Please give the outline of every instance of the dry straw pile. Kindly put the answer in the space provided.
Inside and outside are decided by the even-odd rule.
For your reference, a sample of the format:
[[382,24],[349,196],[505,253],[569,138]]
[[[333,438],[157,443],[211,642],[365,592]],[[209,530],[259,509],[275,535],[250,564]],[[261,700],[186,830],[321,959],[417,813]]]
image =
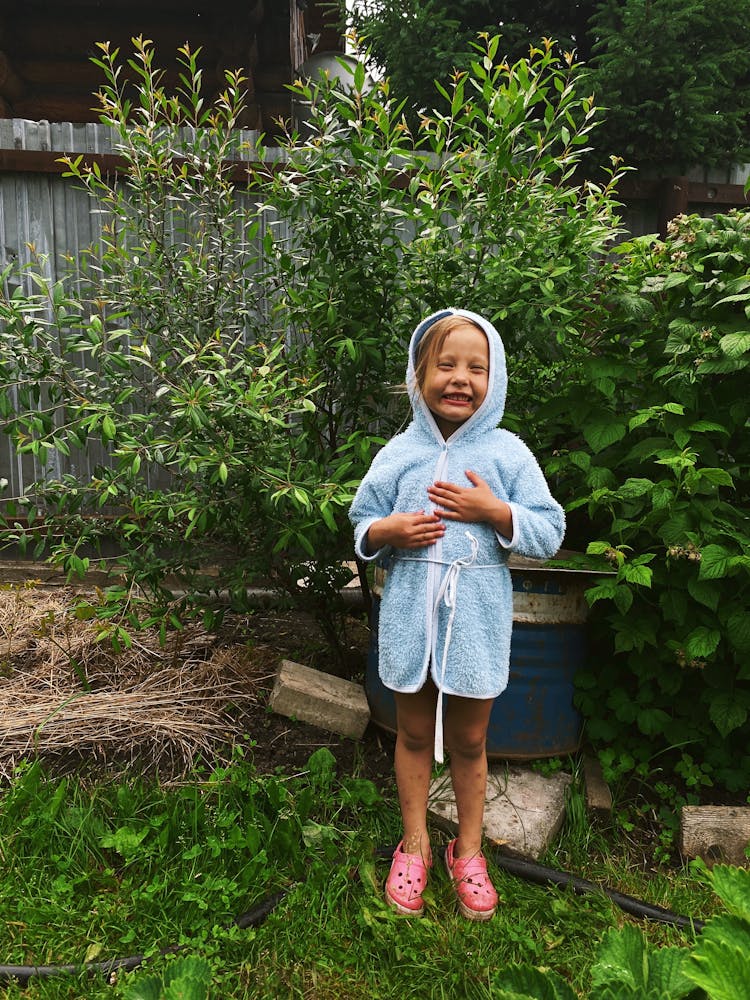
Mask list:
[[215,638],[194,625],[170,634],[166,647],[160,646],[157,632],[134,632],[132,647],[116,654],[110,641],[100,639],[101,622],[80,619],[75,613],[75,593],[64,589],[47,590],[28,587],[11,587],[0,590],[0,774],[9,775],[22,757],[32,755],[55,761],[58,766],[127,764],[140,770],[154,769],[174,774],[189,768],[199,753],[223,760],[237,730],[237,709],[254,697],[247,646],[218,647]]

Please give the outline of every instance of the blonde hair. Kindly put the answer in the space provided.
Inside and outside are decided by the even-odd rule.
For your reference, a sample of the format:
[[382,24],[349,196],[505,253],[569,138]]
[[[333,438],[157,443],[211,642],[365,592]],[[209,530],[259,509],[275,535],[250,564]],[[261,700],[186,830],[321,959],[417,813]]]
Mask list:
[[438,320],[430,326],[417,345],[414,371],[416,384],[420,391],[423,386],[426,373],[429,367],[438,356],[448,335],[460,326],[472,325],[486,336],[485,332],[479,324],[467,317],[452,314]]

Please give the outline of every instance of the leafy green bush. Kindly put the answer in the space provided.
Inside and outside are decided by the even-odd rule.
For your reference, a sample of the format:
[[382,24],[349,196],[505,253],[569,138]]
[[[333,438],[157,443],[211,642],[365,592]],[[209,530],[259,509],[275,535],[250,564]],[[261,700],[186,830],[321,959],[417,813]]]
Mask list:
[[[56,558],[69,572],[80,572],[112,541],[129,581],[168,601],[179,588],[193,604],[214,590],[229,590],[237,602],[259,574],[318,614],[335,648],[339,589],[350,574],[340,566],[352,549],[345,509],[374,451],[409,411],[393,392],[403,377],[405,343],[418,317],[448,303],[475,308],[498,322],[518,363],[511,388],[520,413],[530,408],[529,386],[541,394],[540,358],[551,375],[591,326],[590,294],[599,280],[592,260],[616,231],[612,190],[574,182],[574,172],[597,116],[591,100],[576,91],[576,67],[556,60],[548,47],[509,67],[497,57],[499,39],[493,38],[479,51],[470,71],[449,84],[450,114],[425,119],[412,137],[384,82],[366,94],[361,66],[349,92],[324,79],[292,88],[297,100],[312,105],[305,137],[290,133],[279,158],[258,147],[248,175],[249,200],[236,200],[240,74],[228,74],[226,91],[211,108],[202,106],[196,56],[183,48],[181,84],[175,94],[165,92],[150,44],[139,39],[129,65],[136,78],[135,99],[128,99],[118,55],[103,44],[98,61],[106,80],[99,95],[102,120],[114,129],[127,170],[122,184],[71,158],[69,172],[88,188],[104,221],[101,246],[74,263],[69,277],[52,283],[41,265],[25,276],[36,288],[0,299],[0,359],[3,373],[2,416],[18,454],[32,454],[48,468],[26,496],[6,501],[2,539]],[[80,455],[99,445],[103,460],[89,479],[74,473]],[[105,614],[133,601],[129,588],[111,595]],[[71,472],[56,477],[52,467],[61,457]]]
[[[100,246],[84,250],[67,275],[53,283],[42,260],[26,274],[14,275],[10,265],[2,279],[17,278],[16,290],[0,299],[0,355],[4,377],[0,405],[5,429],[19,455],[32,455],[45,474],[24,496],[7,500],[4,507],[3,539],[39,556],[48,553],[72,574],[85,572],[92,557],[111,551],[125,565],[129,582],[154,598],[168,600],[167,577],[194,596],[211,588],[227,588],[239,596],[258,569],[258,553],[278,482],[270,470],[279,463],[295,415],[314,405],[315,377],[299,382],[283,362],[283,341],[264,341],[258,328],[258,292],[254,278],[253,227],[237,200],[231,160],[239,154],[240,75],[228,74],[227,89],[212,109],[201,107],[199,69],[187,47],[180,52],[183,86],[176,97],[165,94],[149,43],[136,39],[136,57],[129,62],[140,82],[136,107],[128,100],[115,54],[104,44],[98,61],[108,80],[99,93],[102,120],[114,130],[126,170],[123,184],[76,158],[67,160],[70,175],[85,185],[103,221]],[[79,471],[85,452],[94,468],[89,478]],[[206,579],[205,570],[218,562],[223,568],[218,578]],[[128,602],[127,588],[110,603]],[[70,471],[55,477],[61,460]]]
[[588,548],[617,571],[589,592],[600,634],[589,670],[580,674],[578,701],[587,718],[587,734],[595,743],[612,747],[604,759],[610,779],[634,772],[645,779],[662,766],[671,766],[689,795],[716,781],[735,791],[748,787],[750,723],[750,617],[750,521],[747,371],[750,364],[750,214],[733,212],[713,219],[681,218],[672,223],[665,243],[646,237],[619,248],[622,259],[608,292],[608,319],[592,355],[574,369],[547,412],[558,453],[548,466],[570,511],[570,535]]

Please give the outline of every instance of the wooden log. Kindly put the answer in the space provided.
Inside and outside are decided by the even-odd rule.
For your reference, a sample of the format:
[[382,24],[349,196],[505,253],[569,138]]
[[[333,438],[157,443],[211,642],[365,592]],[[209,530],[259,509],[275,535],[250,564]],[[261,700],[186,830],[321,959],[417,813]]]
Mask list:
[[[171,13],[184,15],[187,7],[192,14],[208,18],[214,14],[216,6],[215,0],[194,0],[188,5],[185,0],[158,0],[158,11],[159,15]],[[146,20],[153,17],[155,4],[150,5],[142,0],[135,2],[128,0],[107,0],[106,6],[109,12],[115,12],[120,16],[123,12],[135,21],[147,22]],[[95,16],[102,13],[103,0],[71,0],[66,5],[71,17]],[[83,8],[79,15],[77,8]],[[93,15],[90,8],[95,8]]]
[[255,73],[255,84],[256,92],[275,93],[282,93],[286,84],[292,83],[293,77],[292,68],[290,64],[279,63],[275,65],[269,64],[259,66]]
[[5,52],[0,51],[0,95],[12,104],[24,94],[26,88],[22,80],[12,65]]
[[264,5],[263,0],[255,0],[255,4],[251,2],[240,8],[230,8],[217,17],[213,24],[213,34],[219,38],[231,38],[238,33],[243,34],[253,34],[263,21],[264,15]]
[[262,23],[265,15],[265,7],[264,0],[255,0],[255,3],[246,12],[250,25],[256,27]]
[[691,858],[702,858],[709,866],[719,862],[739,866],[748,866],[750,862],[747,852],[750,845],[750,807],[716,806],[684,806],[681,812],[681,848],[684,855]]
[[13,112],[15,117],[28,119],[78,123],[99,121],[99,115],[95,108],[96,100],[92,95],[74,94],[64,95],[54,91],[49,93],[35,94],[13,104]]
[[589,811],[605,816],[610,814],[612,809],[612,798],[610,789],[604,780],[601,766],[598,759],[587,755],[583,759],[587,805]]
[[87,19],[83,25],[67,16],[46,15],[42,22],[20,19],[14,31],[14,43],[18,52],[33,52],[36,58],[80,57],[100,54],[97,42],[109,41],[112,49],[119,48],[123,57],[133,53],[132,37],[141,35],[153,41],[156,51],[156,61],[171,59],[180,47],[188,41],[192,49],[203,47],[204,57],[216,57],[216,42],[210,27],[200,19],[188,17],[170,20],[157,20],[152,16],[139,22],[131,17],[117,18],[100,16]]
[[217,77],[223,85],[225,81],[224,70],[242,70],[244,74],[249,77],[254,75],[259,65],[259,53],[256,39],[254,37],[249,41],[244,39],[240,44],[222,44],[220,48],[216,68]]
[[[78,92],[87,95],[93,95],[107,82],[104,73],[100,68],[85,60],[39,60],[19,62],[19,71],[38,93],[51,93],[63,84],[67,93]],[[210,88],[214,91],[227,85],[223,70],[241,68],[248,79],[246,89],[253,94],[255,88],[248,62],[223,60],[219,59],[216,66],[214,81],[208,67],[203,66],[204,91]],[[180,75],[176,68],[165,67],[159,82],[168,93],[174,93],[181,86]],[[127,67],[123,73],[120,80],[137,83],[134,72]],[[246,50],[247,57],[252,60],[252,55]]]
[[[12,107],[14,117],[48,121],[82,123],[99,121],[98,102],[96,96],[84,92],[67,94],[51,90],[33,94],[15,103]],[[216,91],[216,86],[213,91],[206,91],[206,100],[210,102]],[[248,98],[248,103],[254,103],[258,99],[252,92]]]
[[[261,111],[259,105],[249,100],[238,119],[238,127],[245,129],[260,130],[262,125]],[[235,175],[235,179],[240,182],[246,180],[246,176],[239,173]]]
[[91,93],[105,82],[104,72],[87,58],[79,57],[67,59],[50,58],[20,59],[16,63],[18,72],[29,85],[43,89],[63,85],[71,89],[85,89]]

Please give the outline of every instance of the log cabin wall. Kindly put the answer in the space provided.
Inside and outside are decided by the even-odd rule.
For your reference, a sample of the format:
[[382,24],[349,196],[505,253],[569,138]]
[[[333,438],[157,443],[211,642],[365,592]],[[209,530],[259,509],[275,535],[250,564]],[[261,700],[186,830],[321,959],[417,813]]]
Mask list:
[[187,41],[192,49],[201,48],[199,62],[204,72],[206,98],[210,100],[224,84],[224,70],[242,68],[247,77],[246,110],[241,127],[265,131],[272,138],[276,119],[290,117],[290,97],[285,88],[312,48],[341,51],[344,45],[329,13],[312,0],[124,0],[26,0],[12,12],[8,3],[0,5],[0,117],[78,123],[98,121],[92,96],[105,79],[90,58],[99,54],[96,43],[105,40],[120,49],[122,59],[132,52],[131,38],[141,35],[154,41],[157,65],[167,70],[167,87],[177,81],[175,56],[178,48]]

